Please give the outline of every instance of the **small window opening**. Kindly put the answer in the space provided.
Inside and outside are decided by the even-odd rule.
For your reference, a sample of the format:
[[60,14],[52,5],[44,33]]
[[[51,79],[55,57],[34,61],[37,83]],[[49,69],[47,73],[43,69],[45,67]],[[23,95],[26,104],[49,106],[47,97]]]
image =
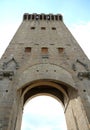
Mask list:
[[63,21],[62,20],[62,16],[59,16],[59,20]]
[[58,52],[61,53],[64,51],[64,48],[60,47],[62,48],[58,48]]
[[50,45],[54,45],[52,42]]
[[38,14],[37,16],[36,14],[36,20],[40,19],[39,18]]
[[47,19],[48,20],[50,20],[50,16],[48,14]]
[[51,19],[54,20],[54,16],[52,14]]
[[47,28],[45,27],[41,27],[41,30],[45,30]]
[[56,28],[54,27],[52,27],[52,30],[56,30]]
[[32,15],[32,21],[34,19],[34,15]]
[[47,47],[43,47],[41,51],[42,51],[42,54],[48,54],[48,48]]
[[31,27],[32,30],[36,29],[34,28],[36,27]]
[[35,45],[40,45],[36,43],[35,43]]
[[24,15],[24,20],[26,20],[27,19],[27,15]]
[[26,47],[25,50],[26,53],[30,53],[31,51],[31,47]]
[[42,51],[42,58],[44,59],[48,59],[49,58],[48,55],[48,48],[47,47],[43,47],[41,51]]
[[40,20],[42,20],[42,15],[40,15]]
[[44,15],[44,20],[46,20],[46,15]]
[[56,14],[55,19],[58,20],[58,16]]
[[28,20],[30,20],[31,19],[31,15],[28,15]]

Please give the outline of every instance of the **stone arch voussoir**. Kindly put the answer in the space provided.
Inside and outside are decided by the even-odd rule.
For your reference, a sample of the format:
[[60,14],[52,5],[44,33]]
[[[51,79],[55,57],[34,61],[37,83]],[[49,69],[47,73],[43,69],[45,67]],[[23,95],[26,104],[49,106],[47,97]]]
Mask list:
[[29,84],[38,80],[47,80],[52,81],[50,80],[60,82],[63,84],[65,84],[74,88],[76,88],[75,84],[72,77],[70,73],[63,68],[59,66],[52,64],[38,64],[33,66],[29,68],[28,68],[21,73],[17,78],[17,84],[16,82],[17,86],[17,90],[18,90],[27,85],[29,85]]

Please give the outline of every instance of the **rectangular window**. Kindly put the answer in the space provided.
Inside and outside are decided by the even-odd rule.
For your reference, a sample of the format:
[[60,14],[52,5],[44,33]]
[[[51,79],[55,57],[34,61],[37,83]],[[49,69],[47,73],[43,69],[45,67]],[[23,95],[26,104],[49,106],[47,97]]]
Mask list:
[[41,27],[41,30],[46,30],[46,27]]
[[52,27],[52,30],[56,30],[56,28],[54,27]]
[[42,51],[42,54],[48,54],[48,48],[47,47],[43,47],[41,51]]
[[55,15],[55,20],[58,20],[58,17],[59,16]]
[[24,18],[25,21],[27,19],[27,15],[25,13]]
[[50,20],[50,16],[48,14],[47,19],[48,20]]
[[42,58],[44,59],[48,59],[49,58],[48,55],[48,48],[47,47],[43,47],[41,50],[42,54]]
[[31,15],[28,15],[28,20],[31,19]]
[[40,20],[42,20],[42,15],[40,15]]
[[36,27],[31,27],[32,30],[36,29],[34,28]]
[[26,53],[30,53],[31,51],[31,47],[26,47],[25,50]]
[[46,20],[46,15],[44,15],[44,20]]
[[51,19],[54,20],[54,16],[52,14]]
[[34,20],[34,15],[32,15],[32,20]]
[[37,16],[36,14],[36,20],[40,19],[39,18],[38,14]]
[[60,47],[59,49],[58,47],[58,52],[61,53],[64,51],[64,48]]

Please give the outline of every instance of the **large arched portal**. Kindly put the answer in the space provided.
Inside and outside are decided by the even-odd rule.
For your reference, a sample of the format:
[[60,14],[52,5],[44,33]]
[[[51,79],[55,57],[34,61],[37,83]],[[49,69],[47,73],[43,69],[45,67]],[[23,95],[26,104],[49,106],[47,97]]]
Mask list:
[[[61,84],[54,82],[56,81],[42,80],[38,80],[40,81],[36,81],[30,85],[25,87],[22,89],[21,101],[20,108],[21,106],[24,107],[25,103],[32,98],[38,95],[49,95],[56,99],[60,102],[62,103],[64,109],[64,113],[66,111],[68,103],[69,103],[69,98],[67,90],[68,89],[65,85],[61,85]],[[19,130],[20,130],[20,126],[21,128],[20,123],[21,125],[20,119],[22,118],[22,114],[23,113],[19,112],[21,115],[18,115],[17,125],[15,126],[17,126],[16,130],[19,128]]]
[[[21,75],[17,76],[17,79],[15,85],[18,88],[14,91],[16,95],[14,95],[16,98],[14,100],[12,112],[13,113],[11,117],[12,122],[9,123],[10,127],[9,128],[11,128],[11,125],[14,130],[21,130],[21,125],[23,112],[23,108],[26,102],[35,96],[43,94],[50,95],[62,103],[66,120],[68,130],[85,130],[87,127],[87,130],[88,130],[88,123],[86,115],[80,96],[78,95],[78,91],[72,78],[72,77],[69,72],[64,69],[59,67],[59,66],[47,64],[38,64],[36,65],[31,67],[25,70]],[[82,124],[82,118],[84,123],[85,124]],[[48,72],[43,72],[46,71]],[[48,67],[48,71],[47,69]],[[83,125],[83,127],[81,126]],[[11,129],[7,129],[9,130]]]
[[78,96],[77,91],[73,88],[69,88],[69,87],[59,83],[60,82],[45,80],[39,80],[32,83],[33,84],[28,85],[25,87],[21,89],[20,88],[21,94],[21,98],[19,104],[19,108],[16,125],[16,129],[14,130],[20,130],[21,128],[22,116],[23,112],[23,108],[26,102],[32,98],[37,95],[45,94],[46,95],[50,95],[59,101],[61,101],[61,102],[63,106],[66,119],[67,123],[68,130],[70,128],[76,127],[73,129],[76,130],[79,128],[78,123],[78,118],[76,116],[77,112],[78,113],[78,117],[81,113],[79,113],[78,112],[80,108],[81,106],[80,104],[81,102]]

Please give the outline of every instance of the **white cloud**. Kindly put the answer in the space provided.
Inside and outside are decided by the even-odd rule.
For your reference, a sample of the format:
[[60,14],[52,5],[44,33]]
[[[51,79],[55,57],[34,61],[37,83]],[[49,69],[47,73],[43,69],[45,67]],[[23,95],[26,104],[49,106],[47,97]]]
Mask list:
[[[52,100],[52,96],[51,98],[49,97],[48,99],[48,96],[42,96],[42,97],[41,99],[38,95],[38,97],[32,99],[30,102],[30,104],[29,103],[27,103],[25,108],[24,108],[26,112],[26,113],[30,112],[34,114],[36,114],[37,112],[37,111],[36,111],[32,108],[37,108],[38,112],[38,113],[40,116],[40,114],[44,114],[44,111],[47,111],[47,116],[48,114],[51,115],[55,112],[53,111],[56,110],[56,114],[54,115],[58,115],[58,113],[60,110],[62,114],[63,109],[58,101],[55,99]],[[57,104],[60,108],[59,110],[57,106]],[[39,104],[41,104],[41,109],[39,105]],[[29,105],[31,104],[33,105]],[[47,105],[48,107],[46,107]],[[48,105],[49,103],[49,106]],[[54,109],[51,109],[52,108]]]
[[79,44],[84,51],[85,53],[88,57],[90,60],[90,22],[81,22],[78,24],[70,25],[69,28],[72,33],[77,41],[78,41]]
[[38,129],[36,130],[42,130],[40,129],[45,130],[43,129],[48,130],[57,130],[55,129],[60,130],[58,129],[62,130],[66,130],[66,125],[64,113],[63,109],[60,103],[55,99],[49,96],[38,96],[30,100],[30,102],[26,104],[24,111],[22,123],[22,129],[20,130],[25,130],[25,129],[29,130],[30,129],[34,130]]
[[15,33],[17,29],[19,24],[15,22],[16,23],[9,23],[5,24],[7,23],[2,23],[0,26],[0,58],[1,56],[4,52],[6,48],[10,42]]

